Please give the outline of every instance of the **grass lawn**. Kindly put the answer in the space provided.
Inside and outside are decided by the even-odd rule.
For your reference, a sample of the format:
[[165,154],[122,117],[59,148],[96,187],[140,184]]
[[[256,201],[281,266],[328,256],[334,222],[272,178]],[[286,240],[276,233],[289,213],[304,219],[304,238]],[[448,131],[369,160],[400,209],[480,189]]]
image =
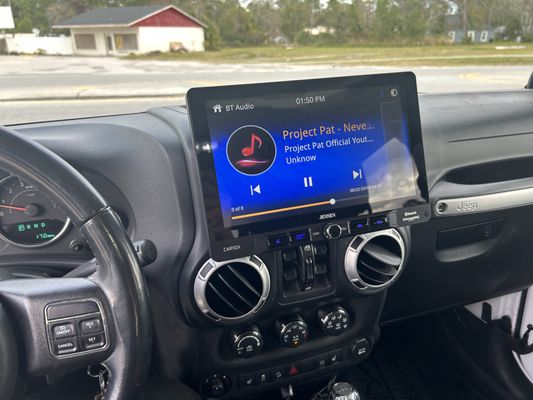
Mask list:
[[367,46],[345,47],[294,47],[290,48],[278,47],[261,47],[225,49],[213,52],[182,54],[172,53],[138,56],[129,56],[133,58],[164,60],[199,61],[217,63],[287,63],[310,64],[367,65],[430,66],[475,65],[533,65],[533,44],[496,43],[484,44],[419,46]]

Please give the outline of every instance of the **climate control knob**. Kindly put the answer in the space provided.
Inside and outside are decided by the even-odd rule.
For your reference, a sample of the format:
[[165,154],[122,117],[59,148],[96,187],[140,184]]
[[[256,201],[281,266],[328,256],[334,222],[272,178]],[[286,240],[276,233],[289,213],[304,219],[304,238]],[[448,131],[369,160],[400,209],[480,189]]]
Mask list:
[[342,227],[338,224],[329,224],[324,227],[324,228],[323,232],[326,239],[337,239],[341,237],[342,235]]
[[307,341],[309,336],[309,330],[307,324],[300,315],[295,315],[293,316],[287,317],[276,321],[275,328],[281,343],[284,347],[294,348],[298,347]]
[[331,336],[337,336],[341,334],[347,330],[350,324],[350,317],[348,313],[345,309],[340,306],[335,306],[328,308],[318,310],[318,319],[319,325],[321,329],[326,335]]
[[230,344],[235,354],[243,358],[250,358],[260,353],[264,343],[263,338],[258,327],[252,324],[244,328],[234,330],[230,335]]

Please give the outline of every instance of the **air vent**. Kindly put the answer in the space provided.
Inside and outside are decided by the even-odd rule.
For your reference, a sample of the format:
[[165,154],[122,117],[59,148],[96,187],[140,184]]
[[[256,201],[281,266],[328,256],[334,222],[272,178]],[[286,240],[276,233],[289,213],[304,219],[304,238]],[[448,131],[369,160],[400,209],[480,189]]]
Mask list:
[[405,248],[403,240],[399,233],[393,229],[392,229],[361,235],[354,238],[347,249],[345,257],[345,269],[348,279],[353,283],[355,287],[361,291],[373,293],[384,289],[391,285],[399,276],[404,264],[405,252]]
[[215,320],[238,322],[257,312],[262,306],[266,300],[270,291],[270,277],[266,266],[256,255],[255,256],[224,262],[207,261],[202,267],[196,278],[194,285],[194,292],[197,305],[204,314]]

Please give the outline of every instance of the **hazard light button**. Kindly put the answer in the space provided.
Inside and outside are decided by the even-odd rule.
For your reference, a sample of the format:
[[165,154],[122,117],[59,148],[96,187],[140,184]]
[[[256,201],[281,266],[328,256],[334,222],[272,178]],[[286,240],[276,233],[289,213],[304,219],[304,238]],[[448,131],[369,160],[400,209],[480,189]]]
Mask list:
[[300,374],[301,372],[301,363],[299,362],[295,362],[286,365],[286,373],[287,377],[292,377]]

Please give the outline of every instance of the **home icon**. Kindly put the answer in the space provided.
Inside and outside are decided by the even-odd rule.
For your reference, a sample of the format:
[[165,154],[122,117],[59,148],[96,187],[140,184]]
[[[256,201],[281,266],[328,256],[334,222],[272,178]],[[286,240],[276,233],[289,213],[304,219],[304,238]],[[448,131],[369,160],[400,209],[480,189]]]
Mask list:
[[216,105],[211,108],[213,108],[213,112],[216,113],[221,113],[222,111],[222,106],[219,104]]

